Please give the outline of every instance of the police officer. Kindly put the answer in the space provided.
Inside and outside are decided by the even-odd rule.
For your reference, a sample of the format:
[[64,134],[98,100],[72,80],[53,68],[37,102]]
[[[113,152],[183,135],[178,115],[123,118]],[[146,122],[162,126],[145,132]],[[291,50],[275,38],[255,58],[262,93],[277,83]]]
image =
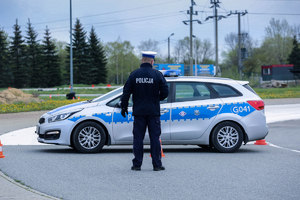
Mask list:
[[162,165],[161,158],[161,146],[159,138],[161,134],[160,113],[160,101],[165,99],[168,95],[168,86],[164,77],[160,71],[153,69],[153,65],[156,52],[148,51],[144,51],[142,54],[142,63],[139,68],[131,73],[125,84],[121,101],[121,113],[123,117],[126,117],[125,113],[128,114],[128,102],[131,94],[132,94],[133,104],[133,114],[134,118],[133,131],[133,147],[134,159],[132,160],[133,164],[130,170],[140,171],[143,159],[143,142],[145,135],[146,129],[148,126],[148,129],[150,140],[153,169],[155,171],[166,170]]

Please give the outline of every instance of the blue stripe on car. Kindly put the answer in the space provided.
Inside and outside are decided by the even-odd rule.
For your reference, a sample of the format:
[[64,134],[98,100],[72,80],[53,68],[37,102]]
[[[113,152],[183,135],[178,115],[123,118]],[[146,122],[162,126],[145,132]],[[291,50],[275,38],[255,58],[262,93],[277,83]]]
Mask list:
[[[219,114],[229,113],[233,113],[243,117],[244,117],[256,110],[249,103],[244,102],[242,103],[235,103],[227,104],[221,105],[223,104],[218,104],[219,108],[214,109],[210,110],[208,105],[204,106],[177,107],[172,109],[172,113],[171,120],[173,121],[190,120],[209,119]],[[101,119],[107,123],[129,123],[134,121],[134,117],[132,116],[132,112],[129,112],[125,119],[120,112],[111,113],[109,112],[105,113],[94,114],[91,116],[97,117]],[[161,120],[166,122],[170,120],[170,108],[167,112],[161,115]],[[80,116],[79,117],[75,117],[68,119],[74,122],[85,116]]]
[[69,118],[68,120],[75,122],[80,119],[86,117],[81,115],[80,116]]

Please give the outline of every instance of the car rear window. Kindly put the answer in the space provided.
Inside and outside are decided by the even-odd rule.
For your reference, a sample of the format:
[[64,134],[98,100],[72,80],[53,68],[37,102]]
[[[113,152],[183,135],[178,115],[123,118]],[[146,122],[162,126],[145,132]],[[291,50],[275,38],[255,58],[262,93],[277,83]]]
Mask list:
[[222,84],[211,84],[212,88],[218,93],[219,97],[231,97],[242,96],[242,94],[235,89],[230,86]]
[[242,86],[246,87],[245,88],[257,95],[257,93],[252,89],[250,85],[246,84]]

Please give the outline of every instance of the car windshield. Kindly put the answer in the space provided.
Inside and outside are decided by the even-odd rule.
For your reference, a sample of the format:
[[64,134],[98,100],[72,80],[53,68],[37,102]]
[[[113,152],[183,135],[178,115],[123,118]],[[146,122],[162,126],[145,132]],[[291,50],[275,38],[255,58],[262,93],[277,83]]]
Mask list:
[[122,93],[123,89],[123,87],[121,87],[119,88],[114,90],[110,92],[99,97],[92,100],[92,102],[98,102],[106,100],[112,97]]

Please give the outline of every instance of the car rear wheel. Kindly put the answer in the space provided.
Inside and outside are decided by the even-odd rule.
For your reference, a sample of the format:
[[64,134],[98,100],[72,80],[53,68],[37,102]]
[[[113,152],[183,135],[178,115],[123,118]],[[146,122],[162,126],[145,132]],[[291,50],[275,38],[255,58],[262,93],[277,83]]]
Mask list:
[[215,149],[220,152],[225,153],[231,153],[237,151],[240,147],[243,141],[243,133],[241,128],[236,124],[232,122],[222,122],[215,127],[212,133],[212,144]]
[[95,122],[94,122],[88,121],[90,122],[84,122],[77,127],[76,128],[72,137],[72,140],[74,148],[79,152],[86,153],[95,153],[101,151],[105,143],[106,139],[105,131],[104,130],[100,125]]

